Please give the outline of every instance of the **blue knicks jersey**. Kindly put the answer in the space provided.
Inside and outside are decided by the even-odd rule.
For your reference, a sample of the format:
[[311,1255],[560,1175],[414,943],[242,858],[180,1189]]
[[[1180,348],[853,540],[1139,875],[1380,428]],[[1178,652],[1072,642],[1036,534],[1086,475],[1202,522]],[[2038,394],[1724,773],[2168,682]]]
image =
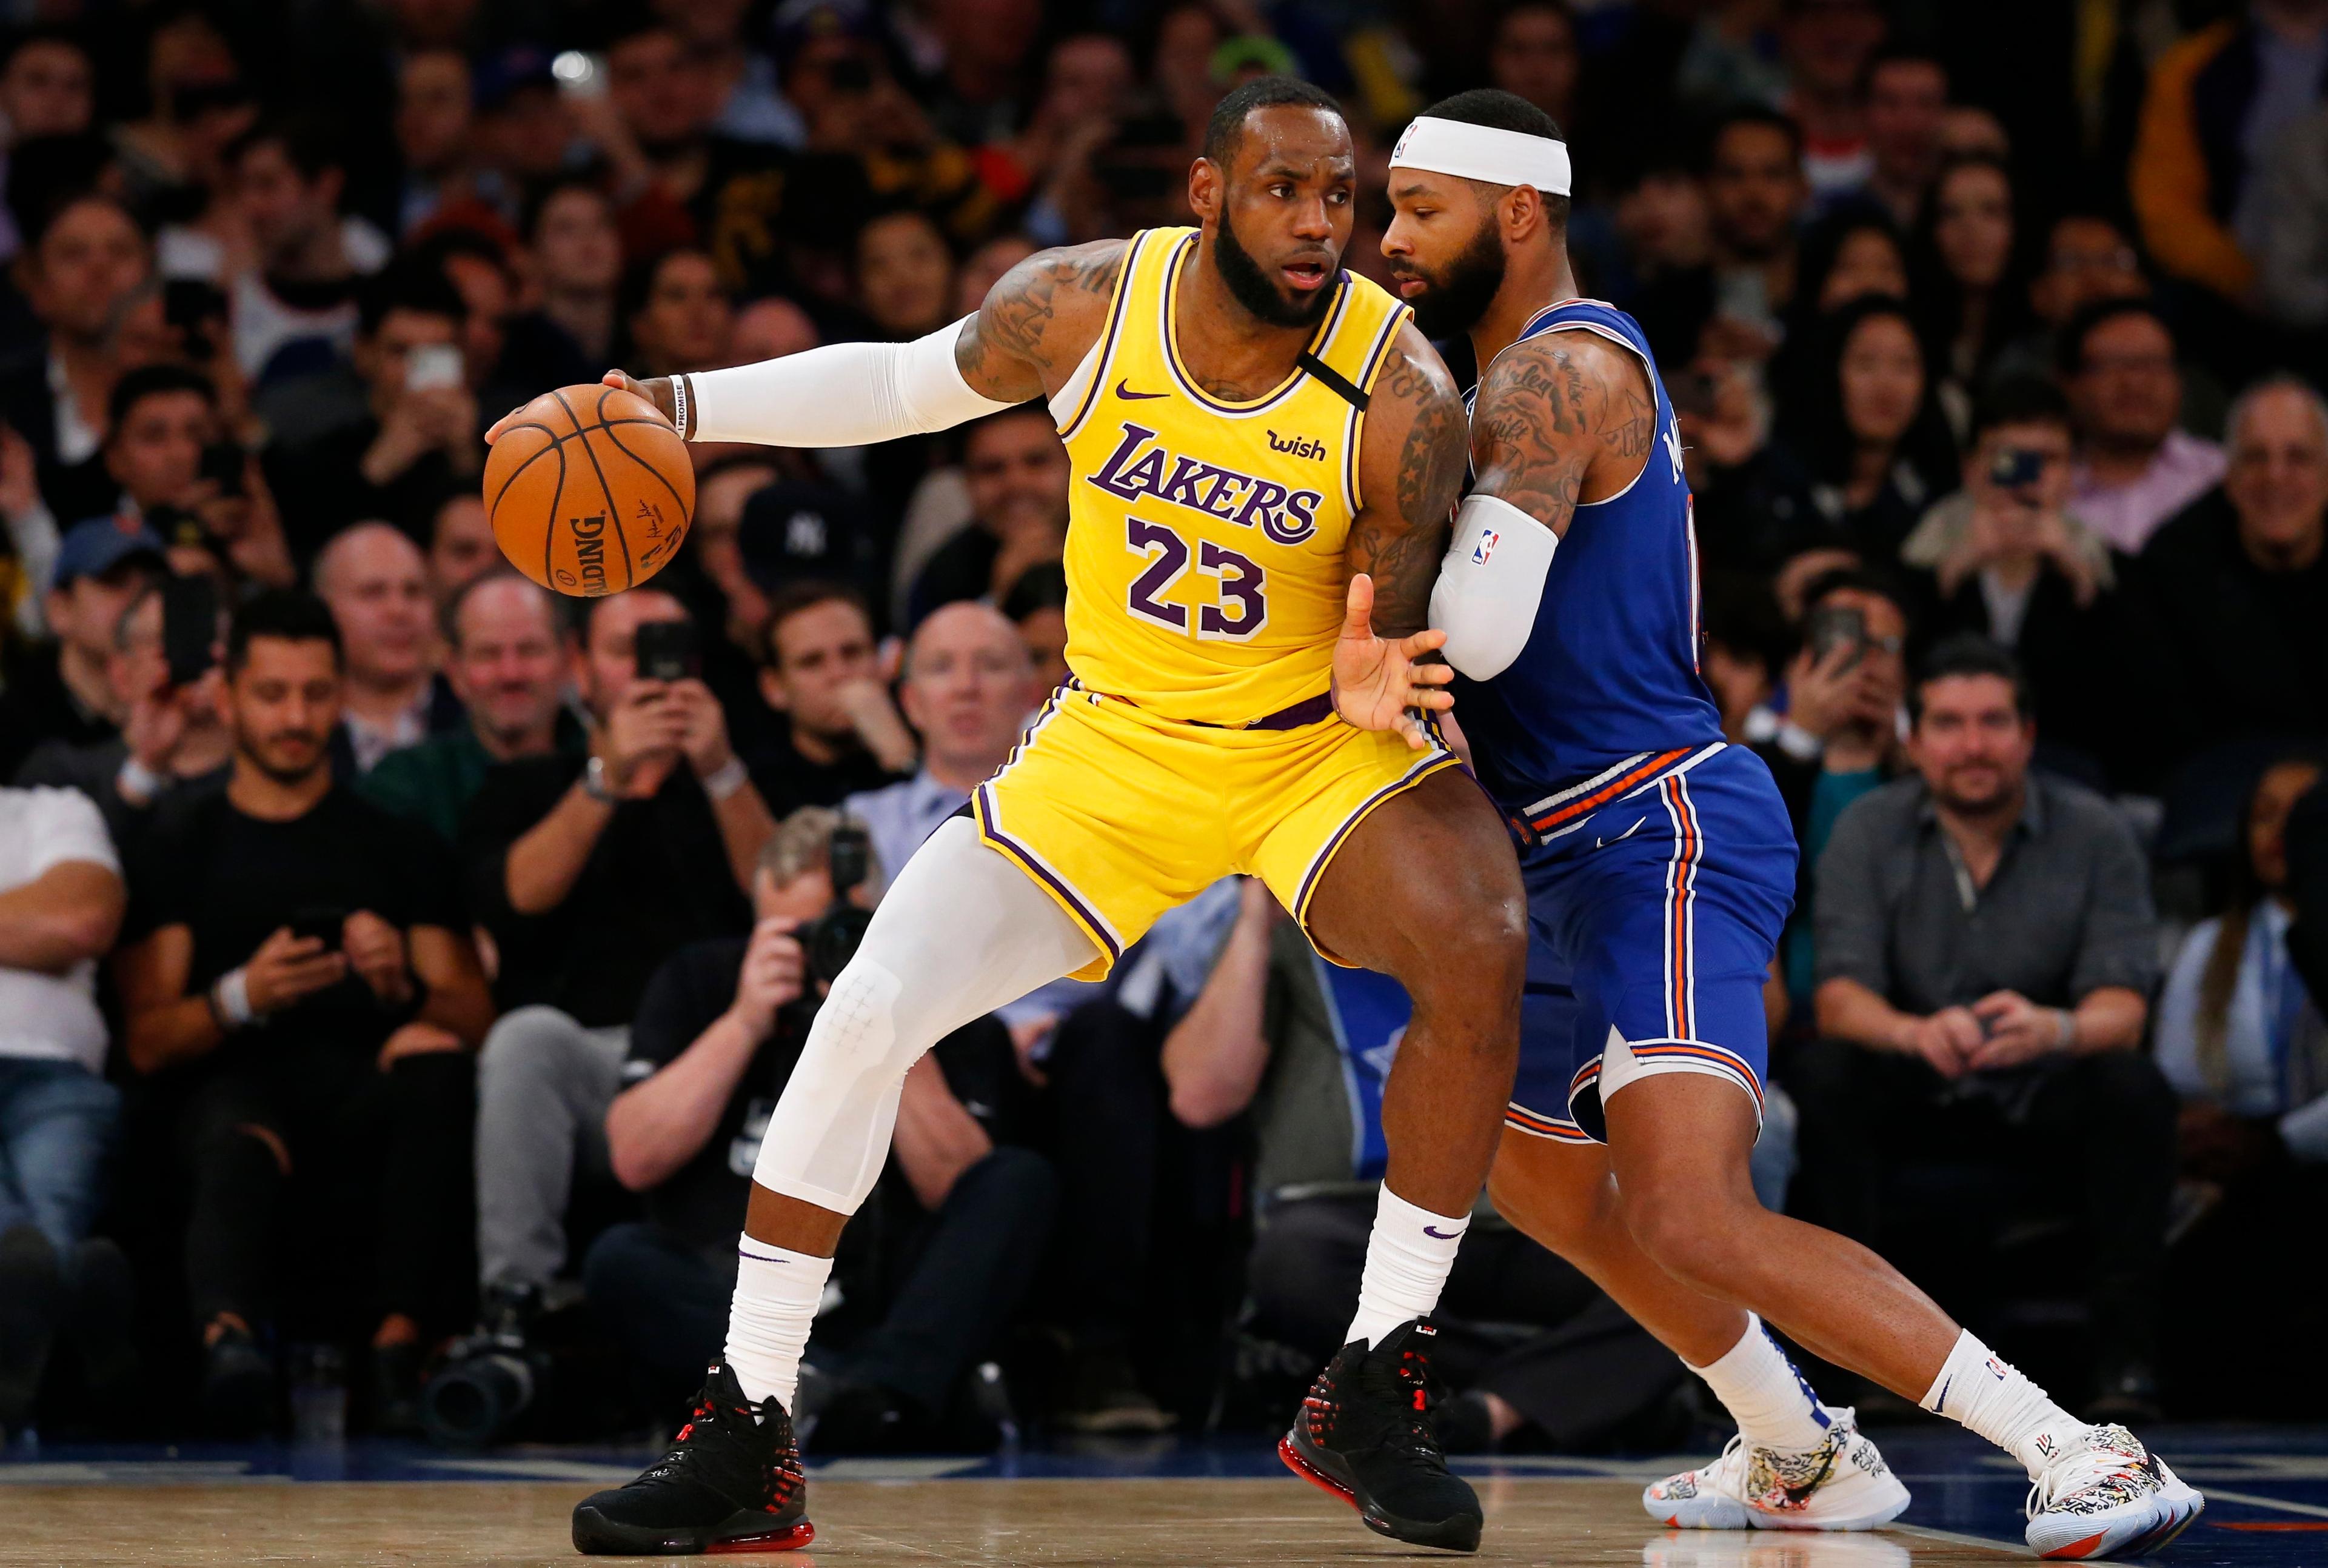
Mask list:
[[[1638,324],[1624,313],[1600,301],[1571,300],[1538,311],[1520,335],[1523,341],[1553,331],[1587,329],[1639,355],[1655,394],[1657,436],[1642,473],[1627,490],[1598,502],[1580,502],[1551,562],[1530,636],[1508,668],[1483,683],[1458,677],[1456,716],[1473,745],[1478,776],[1500,806],[1523,820],[1560,791],[1614,769],[1626,775],[1723,738],[1718,710],[1698,671],[1698,573],[1692,511],[1674,412]],[[1498,540],[1495,528],[1479,528],[1455,547],[1491,554]]]

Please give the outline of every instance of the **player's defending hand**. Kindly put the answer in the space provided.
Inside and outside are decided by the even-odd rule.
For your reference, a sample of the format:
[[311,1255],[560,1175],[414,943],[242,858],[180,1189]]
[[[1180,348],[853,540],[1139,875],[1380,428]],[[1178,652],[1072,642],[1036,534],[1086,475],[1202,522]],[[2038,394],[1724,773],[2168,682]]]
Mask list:
[[1354,574],[1347,588],[1346,618],[1333,654],[1331,691],[1335,710],[1347,721],[1363,729],[1395,731],[1403,737],[1413,749],[1424,750],[1433,744],[1420,719],[1421,710],[1446,711],[1453,708],[1453,695],[1444,689],[1453,677],[1452,668],[1441,662],[1425,662],[1446,641],[1445,632],[1430,628],[1403,638],[1385,639],[1376,635],[1371,620],[1375,587],[1367,573]]

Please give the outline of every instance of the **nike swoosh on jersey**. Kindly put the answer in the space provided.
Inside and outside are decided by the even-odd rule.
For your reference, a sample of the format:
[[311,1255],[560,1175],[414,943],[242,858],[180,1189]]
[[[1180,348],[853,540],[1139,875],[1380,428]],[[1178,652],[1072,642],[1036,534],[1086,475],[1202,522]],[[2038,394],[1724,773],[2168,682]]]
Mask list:
[[1115,395],[1122,400],[1142,400],[1166,398],[1169,396],[1169,392],[1140,392],[1128,390],[1128,378],[1120,380]]

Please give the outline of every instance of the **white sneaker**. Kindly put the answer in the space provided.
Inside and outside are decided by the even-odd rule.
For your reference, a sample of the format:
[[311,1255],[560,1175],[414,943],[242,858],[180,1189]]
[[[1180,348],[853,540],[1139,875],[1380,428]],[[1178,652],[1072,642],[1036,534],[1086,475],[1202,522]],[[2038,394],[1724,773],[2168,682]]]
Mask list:
[[2032,1480],[2025,1505],[2027,1545],[2042,1558],[2073,1559],[2144,1555],[2173,1541],[2203,1509],[2205,1500],[2198,1490],[2181,1481],[2123,1425],[2089,1426],[2066,1441]]
[[1875,1445],[1857,1431],[1851,1410],[1828,1410],[1832,1422],[1826,1439],[1816,1449],[1791,1452],[1749,1446],[1738,1435],[1712,1464],[1670,1477],[1647,1487],[1641,1498],[1647,1513],[1670,1527],[1714,1530],[1768,1529],[1866,1532],[1892,1521],[1910,1505],[1910,1492],[1890,1470]]

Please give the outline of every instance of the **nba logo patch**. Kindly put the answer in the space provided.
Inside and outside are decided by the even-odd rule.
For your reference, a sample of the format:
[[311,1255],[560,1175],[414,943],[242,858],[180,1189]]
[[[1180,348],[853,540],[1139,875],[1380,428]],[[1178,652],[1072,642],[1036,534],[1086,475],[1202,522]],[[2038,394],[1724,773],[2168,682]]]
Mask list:
[[1475,547],[1471,559],[1474,565],[1486,566],[1500,538],[1499,532],[1492,528],[1483,528]]

